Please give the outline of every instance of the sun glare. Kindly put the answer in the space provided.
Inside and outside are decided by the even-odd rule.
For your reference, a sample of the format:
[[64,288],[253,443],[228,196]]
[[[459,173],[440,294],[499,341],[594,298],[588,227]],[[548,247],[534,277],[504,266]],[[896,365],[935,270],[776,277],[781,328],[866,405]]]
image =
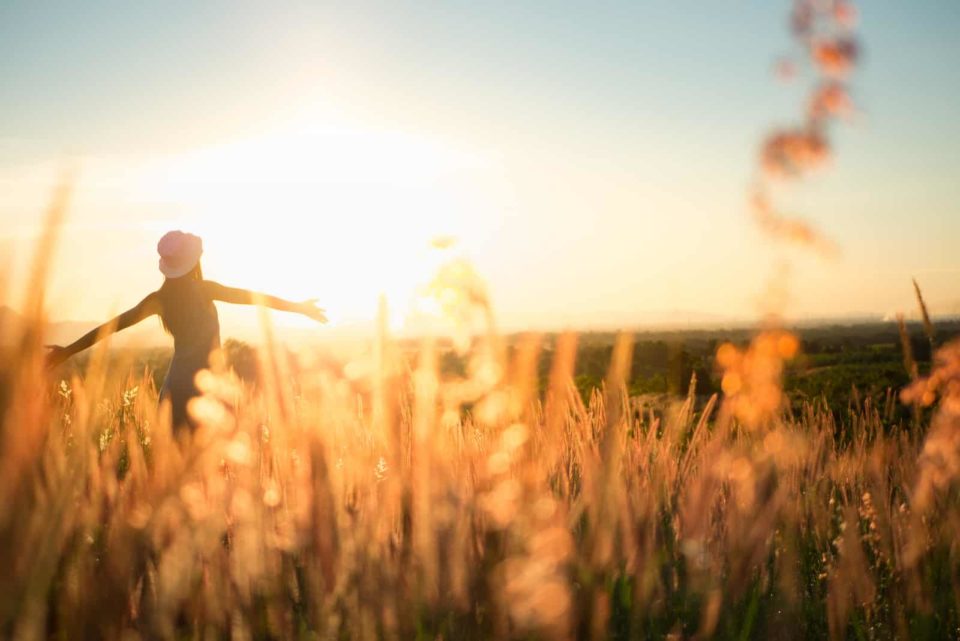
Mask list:
[[182,226],[211,239],[204,256],[207,273],[295,298],[319,297],[331,311],[334,324],[348,324],[372,317],[381,293],[388,298],[393,326],[400,326],[420,285],[428,279],[435,262],[431,239],[460,236],[465,194],[457,187],[456,174],[477,166],[478,158],[409,134],[348,129],[303,128],[183,154],[147,167],[140,187],[142,196],[171,212],[169,224]]

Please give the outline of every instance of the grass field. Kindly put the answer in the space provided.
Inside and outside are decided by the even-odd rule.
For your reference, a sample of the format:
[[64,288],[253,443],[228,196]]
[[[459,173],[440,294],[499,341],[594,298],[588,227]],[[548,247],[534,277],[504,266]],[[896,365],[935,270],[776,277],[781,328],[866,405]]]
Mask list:
[[[869,6],[873,68],[863,89],[851,82],[864,57],[857,5],[847,0],[792,0],[784,16],[791,38],[752,67],[748,47],[769,44],[762,7],[571,7],[458,2],[401,15],[392,7],[252,11],[155,9],[3,11],[11,55],[5,157],[0,319],[0,639],[239,639],[447,641],[609,639],[959,639],[960,629],[960,320],[932,322],[915,281],[920,321],[795,328],[786,326],[794,248],[832,261],[842,245],[803,217],[808,208],[858,246],[847,263],[804,282],[801,310],[888,309],[883,288],[908,273],[940,283],[939,301],[953,297],[955,188],[943,169],[954,159],[950,53],[956,41],[942,7]],[[203,393],[188,406],[197,428],[171,429],[170,408],[156,397],[172,351],[111,349],[106,341],[53,370],[45,347],[53,264],[72,276],[60,303],[97,308],[146,274],[132,261],[146,234],[172,221],[206,235],[221,269],[294,290],[328,287],[331,315],[349,319],[373,291],[420,292],[429,337],[397,339],[384,295],[367,346],[343,353],[283,345],[263,311],[260,346],[228,341],[195,380]],[[738,330],[501,335],[483,278],[451,248],[462,231],[511,286],[516,317],[561,328],[569,311],[603,327],[663,304],[730,319],[750,300],[763,320]],[[862,147],[858,165],[798,200],[792,186],[830,165],[841,148],[834,130],[869,117],[871,128],[888,136]],[[68,162],[42,225],[29,219],[58,149],[75,148],[92,171],[75,199],[84,213],[74,226],[65,220],[76,178]],[[800,102],[788,121],[751,85],[767,66]],[[170,278],[201,277],[199,236],[190,252],[159,249],[161,271]],[[734,146],[746,118],[776,118],[746,165]],[[738,211],[743,187],[750,218],[764,245],[753,252],[724,217]],[[124,319],[162,313],[165,323],[203,296],[135,307]],[[271,297],[273,307],[326,321],[322,309]],[[6,309],[12,267],[26,283],[17,312]],[[264,295],[217,286],[221,302],[264,302]],[[20,244],[39,236],[29,276],[20,275]],[[760,295],[747,296],[768,257],[777,261]]]
[[[199,381],[206,394],[190,408],[202,425],[194,434],[173,434],[156,406],[155,371],[97,350],[70,378],[44,373],[40,331],[27,331],[2,365],[0,481],[0,632],[8,638],[356,638],[360,639],[773,638],[953,638],[959,630],[956,536],[960,522],[955,480],[960,469],[957,346],[941,347],[932,365],[866,341],[846,360],[896,359],[908,385],[902,397],[930,408],[903,411],[896,388],[877,396],[844,390],[845,413],[832,410],[840,390],[791,398],[783,379],[802,379],[845,363],[822,344],[805,356],[812,339],[769,328],[746,341],[695,343],[678,351],[624,334],[610,340],[576,336],[500,338],[492,332],[474,334],[461,354],[428,339],[413,347],[381,333],[365,357],[346,363],[292,356],[268,345],[257,354],[233,344],[227,352],[246,382],[223,359]],[[656,374],[653,355],[665,350],[664,371],[671,371],[671,353],[688,353],[681,364],[695,374],[683,393],[631,394],[631,386]],[[603,380],[591,392],[582,376],[594,377],[598,350],[605,359]]]

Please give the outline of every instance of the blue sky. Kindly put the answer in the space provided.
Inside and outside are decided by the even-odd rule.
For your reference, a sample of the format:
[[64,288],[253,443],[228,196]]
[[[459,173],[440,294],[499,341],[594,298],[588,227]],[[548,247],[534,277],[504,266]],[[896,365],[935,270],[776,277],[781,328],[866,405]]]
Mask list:
[[[827,170],[787,190],[783,203],[816,223],[843,248],[842,260],[832,264],[771,245],[751,227],[745,204],[758,142],[770,127],[799,120],[807,77],[786,85],[770,72],[777,56],[795,51],[786,28],[788,2],[707,0],[702,2],[506,3],[155,3],[4,3],[0,9],[0,184],[16,186],[0,199],[0,223],[35,216],[58,162],[69,156],[94,169],[94,188],[78,184],[77,229],[63,250],[65,263],[74,264],[81,239],[89,273],[54,281],[56,311],[88,318],[137,301],[136,291],[155,286],[152,238],[165,222],[215,229],[225,216],[210,200],[154,203],[124,196],[120,169],[309,126],[413,136],[455,155],[481,159],[442,176],[421,174],[388,201],[402,207],[358,206],[350,191],[322,211],[288,214],[272,242],[303,229],[339,240],[370,263],[404,261],[403,254],[359,241],[357,229],[343,226],[343,218],[363,219],[363,230],[393,229],[389,220],[402,215],[427,237],[436,225],[460,233],[463,247],[488,279],[503,316],[519,324],[640,322],[671,310],[746,318],[757,312],[756,297],[783,259],[791,262],[789,315],[802,316],[892,311],[910,306],[909,276],[916,275],[942,311],[960,311],[956,246],[960,236],[960,67],[960,3],[946,2],[862,2],[860,26],[866,53],[851,85],[861,114],[836,132],[836,156]],[[306,280],[281,277],[307,258],[276,255],[263,279],[238,264],[256,239],[233,235],[237,249],[222,252],[212,268],[223,281],[235,273],[293,295],[324,294]],[[80,278],[109,282],[112,259],[137,261],[143,263],[95,297],[70,297]],[[342,298],[345,316],[365,314],[360,298],[376,299],[376,266],[354,281],[360,296]],[[415,213],[434,187],[445,196],[428,217]],[[322,291],[333,265],[320,261],[316,287]],[[25,232],[0,240],[10,250],[23,244]],[[378,189],[387,178],[367,176],[365,189]]]

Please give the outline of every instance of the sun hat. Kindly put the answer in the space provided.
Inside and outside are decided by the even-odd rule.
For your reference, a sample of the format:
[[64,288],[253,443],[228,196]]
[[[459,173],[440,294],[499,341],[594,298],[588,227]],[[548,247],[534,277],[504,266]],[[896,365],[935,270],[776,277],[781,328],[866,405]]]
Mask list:
[[202,254],[202,242],[201,237],[178,230],[167,232],[158,242],[157,249],[160,256],[159,269],[167,278],[177,278],[190,272],[198,262]]

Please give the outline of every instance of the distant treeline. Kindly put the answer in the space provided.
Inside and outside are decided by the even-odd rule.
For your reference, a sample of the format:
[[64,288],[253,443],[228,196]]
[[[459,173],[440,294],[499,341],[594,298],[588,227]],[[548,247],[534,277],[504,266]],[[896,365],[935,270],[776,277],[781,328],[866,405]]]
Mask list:
[[[854,390],[859,398],[870,396],[882,401],[889,389],[895,392],[908,382],[897,324],[891,322],[799,328],[794,330],[801,339],[801,355],[788,366],[784,382],[786,391],[795,402],[821,401],[837,413],[845,411]],[[720,377],[714,362],[717,347],[728,341],[745,347],[755,332],[749,329],[710,330],[639,332],[635,334],[628,388],[632,395],[686,394],[695,375],[695,394],[705,396],[720,392]],[[594,389],[601,387],[609,367],[617,334],[613,332],[588,332],[578,335],[575,383],[583,399],[587,401]],[[258,376],[256,350],[245,342],[230,339],[224,342],[226,361],[243,380],[256,383]],[[157,387],[161,384],[170,356],[169,349],[121,349],[115,357],[132,362],[138,369],[149,368]],[[922,374],[930,368],[932,347],[920,324],[907,325],[913,353]],[[541,391],[546,387],[558,335],[546,334],[542,335],[538,369]],[[441,348],[440,369],[446,375],[464,375],[468,364],[450,348]],[[935,345],[960,334],[960,321],[940,321],[936,327]],[[512,356],[522,335],[506,336],[508,355]],[[411,342],[407,345],[411,367],[415,362],[418,343]],[[82,371],[87,357],[82,356],[69,366],[78,372]]]
[[[888,389],[897,390],[908,382],[897,323],[878,323],[851,325],[818,326],[793,329],[801,340],[801,355],[789,365],[785,379],[786,391],[796,400],[825,400],[834,410],[845,408],[853,388],[861,395],[884,396]],[[699,396],[719,392],[720,378],[713,361],[717,348],[726,341],[745,347],[756,331],[750,329],[643,332],[635,333],[629,390],[634,394],[669,394],[686,393],[695,374],[695,391]],[[575,379],[579,390],[586,400],[593,389],[600,386],[607,372],[617,334],[612,332],[589,332],[579,335]],[[920,324],[907,324],[913,355],[923,373],[931,365],[932,347]],[[541,386],[548,376],[556,335],[544,336],[540,365]],[[960,334],[960,320],[937,323],[935,343],[940,344]]]

